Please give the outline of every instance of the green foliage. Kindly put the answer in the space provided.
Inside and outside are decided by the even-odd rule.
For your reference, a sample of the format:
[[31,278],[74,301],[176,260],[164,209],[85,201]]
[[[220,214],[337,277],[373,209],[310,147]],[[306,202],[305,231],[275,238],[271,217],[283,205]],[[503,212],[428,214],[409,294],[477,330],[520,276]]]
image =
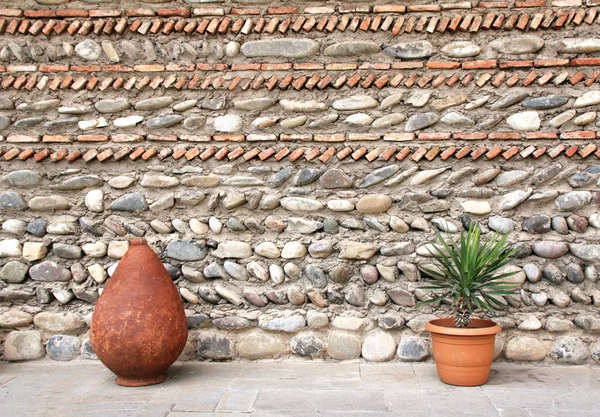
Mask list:
[[457,327],[465,327],[469,324],[471,313],[480,308],[494,313],[494,309],[504,309],[504,305],[497,298],[514,292],[516,288],[514,283],[503,282],[504,279],[514,275],[516,271],[498,273],[498,270],[509,264],[513,257],[515,252],[507,242],[508,235],[492,234],[482,241],[479,227],[472,222],[468,231],[461,233],[460,242],[456,242],[449,234],[445,240],[440,232],[436,232],[438,242],[428,249],[440,270],[424,269],[425,273],[435,280],[420,288],[431,291],[432,299],[423,303],[428,304],[436,304],[447,298],[451,300],[453,307],[456,311],[455,323]]

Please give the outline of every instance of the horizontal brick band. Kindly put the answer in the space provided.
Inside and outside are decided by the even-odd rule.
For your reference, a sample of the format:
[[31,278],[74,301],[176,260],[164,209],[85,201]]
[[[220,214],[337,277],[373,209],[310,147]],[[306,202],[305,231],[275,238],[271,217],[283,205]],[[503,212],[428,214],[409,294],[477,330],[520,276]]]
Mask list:
[[[285,89],[305,90],[348,87],[365,89],[372,87],[378,88],[391,87],[421,88],[460,85],[482,87],[489,85],[496,87],[528,86],[534,83],[541,86],[551,83],[555,85],[567,84],[589,86],[597,82],[600,75],[599,71],[570,71],[564,68],[560,70],[533,70],[528,73],[518,72],[510,73],[506,71],[441,73],[432,70],[424,73],[400,72],[387,72],[379,76],[370,71],[349,73],[339,71],[308,75],[261,73],[249,77],[245,74],[232,76],[228,79],[221,75],[208,76],[195,73],[154,75],[143,74],[122,76],[117,73],[113,76],[67,74],[53,75],[44,73],[32,75],[25,68],[21,68],[25,74],[11,73],[0,77],[0,88],[20,90],[75,90],[104,91],[108,89],[119,90],[138,90],[163,88],[181,90],[234,90]],[[111,68],[104,67],[105,71]]]
[[[437,16],[430,14],[453,9],[431,4],[422,6],[377,6],[371,11],[370,6],[340,7],[337,16],[333,7],[314,8],[320,16],[311,15],[275,16],[279,14],[294,14],[298,12],[295,7],[285,8],[284,13],[270,13],[268,8],[265,13],[259,9],[231,9],[226,17],[224,8],[166,9],[160,9],[156,12],[150,9],[135,9],[124,11],[124,16],[118,11],[71,10],[57,11],[44,10],[38,11],[0,10],[0,34],[21,35],[44,35],[48,36],[64,34],[85,36],[92,33],[97,35],[152,34],[201,34],[220,35],[230,33],[234,34],[306,32],[317,31],[327,33],[339,31],[389,32],[394,35],[401,33],[414,33],[477,32],[481,30],[554,30],[572,26],[597,24],[598,9],[594,8],[580,8],[567,11],[561,10],[529,11],[525,10],[489,11],[489,7],[478,7],[477,13],[460,11],[455,14],[444,14]],[[485,3],[501,9],[508,8],[506,2],[494,3]],[[456,9],[466,9],[470,3],[453,3]],[[375,15],[352,15],[344,13],[370,13]],[[245,15],[262,15],[268,17],[239,17]],[[572,7],[582,6],[580,2]],[[396,16],[406,12],[410,14]]]
[[153,146],[128,148],[84,148],[80,149],[64,148],[54,150],[47,148],[36,149],[32,148],[0,148],[0,161],[25,160],[32,158],[37,162],[46,161],[58,162],[64,160],[72,163],[80,158],[87,162],[119,161],[125,159],[146,161],[156,157],[158,160],[185,159],[189,161],[196,159],[204,161],[210,158],[233,161],[240,158],[246,161],[255,159],[280,161],[286,159],[293,162],[299,160],[325,163],[348,159],[359,160],[363,158],[370,162],[377,161],[410,160],[417,162],[422,160],[431,161],[437,158],[444,160],[470,158],[474,160],[484,158],[489,160],[500,157],[506,160],[514,158],[521,160],[528,158],[537,159],[545,155],[553,159],[560,156],[586,158],[594,156],[600,160],[600,152],[596,144],[569,145],[561,143],[555,146],[537,145],[524,146],[474,145],[441,147],[437,146],[399,146],[391,145],[371,147],[358,146],[300,147],[269,147],[265,148],[234,146],[223,146],[159,148]]

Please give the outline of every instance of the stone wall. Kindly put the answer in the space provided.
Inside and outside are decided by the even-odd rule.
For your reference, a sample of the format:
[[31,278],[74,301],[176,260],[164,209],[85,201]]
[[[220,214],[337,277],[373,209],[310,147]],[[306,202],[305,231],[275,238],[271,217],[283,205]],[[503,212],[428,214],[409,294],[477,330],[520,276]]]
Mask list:
[[444,3],[412,0],[399,4],[379,2],[269,2],[265,0],[160,0],[120,3],[101,0],[25,0],[0,8],[0,214],[0,322],[21,328],[0,336],[4,360],[96,358],[87,338],[94,304],[133,237],[144,236],[164,262],[179,289],[188,314],[190,337],[184,360],[265,359],[287,357],[417,361],[430,359],[430,344],[423,326],[429,318],[448,316],[448,309],[423,306],[421,267],[431,262],[427,248],[436,228],[456,235],[474,220],[486,231],[512,232],[509,240],[520,249],[513,265],[520,291],[504,300],[508,308],[495,319],[505,328],[497,342],[497,360],[579,362],[600,361],[598,265],[600,245],[598,125],[600,50],[598,0],[540,0]]

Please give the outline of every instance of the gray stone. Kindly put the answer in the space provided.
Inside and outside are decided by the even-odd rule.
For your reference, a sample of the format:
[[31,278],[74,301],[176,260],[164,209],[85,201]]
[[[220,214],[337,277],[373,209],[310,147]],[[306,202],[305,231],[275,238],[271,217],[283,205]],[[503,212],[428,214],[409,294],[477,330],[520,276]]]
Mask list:
[[50,282],[68,282],[71,278],[71,273],[69,270],[53,261],[49,260],[48,261],[44,261],[33,266],[29,270],[29,274],[31,278],[35,281]]
[[497,110],[506,108],[518,103],[527,98],[530,94],[526,92],[516,92],[503,97],[491,105],[490,110]]
[[103,113],[116,113],[127,109],[130,107],[130,103],[124,98],[117,99],[111,99],[101,100],[95,103],[95,107],[98,112]]
[[525,108],[533,109],[542,110],[550,109],[562,106],[568,102],[568,97],[548,96],[546,97],[540,97],[528,99],[523,102],[522,105]]
[[102,52],[102,47],[96,42],[90,39],[86,39],[75,46],[75,52],[82,58],[88,61],[97,61],[100,56]]
[[530,282],[538,282],[542,279],[542,274],[537,265],[531,264],[527,264],[523,266],[523,271],[524,271],[527,278]]
[[264,330],[271,331],[279,331],[287,333],[294,333],[299,331],[306,327],[306,322],[303,316],[298,315],[294,315],[289,317],[277,318],[259,322],[259,327]]
[[40,174],[36,172],[29,170],[17,170],[8,173],[2,177],[1,182],[6,185],[13,187],[20,188],[35,188],[41,184],[42,178]]
[[315,265],[309,264],[304,268],[303,273],[304,277],[310,282],[310,284],[318,288],[325,288],[327,284],[327,276],[324,271]]
[[430,349],[429,342],[424,338],[419,336],[403,335],[400,339],[397,350],[397,357],[403,361],[415,362],[424,360],[430,356]]
[[527,232],[532,233],[537,233],[541,234],[549,232],[551,229],[551,220],[549,216],[543,215],[534,215],[524,220],[522,224],[522,229]]
[[387,291],[388,295],[395,304],[406,307],[413,307],[417,304],[414,295],[410,292],[396,287],[394,288],[389,288]]
[[307,333],[302,333],[304,334],[299,334],[293,337],[290,342],[290,345],[292,352],[300,356],[304,356],[313,357],[320,355],[325,349],[325,345],[320,338],[313,334]]
[[0,271],[0,279],[5,282],[11,284],[15,284],[22,283],[24,280],[29,268],[28,266],[18,261],[9,261],[4,265]]
[[259,97],[255,98],[233,101],[233,107],[237,109],[249,111],[258,111],[265,110],[275,104],[277,100],[270,97]]
[[171,105],[174,101],[173,97],[167,96],[160,96],[162,97],[157,97],[141,100],[137,102],[134,106],[135,110],[144,111],[148,111],[155,110],[167,107]]
[[0,195],[0,210],[24,210],[28,207],[21,195],[15,192],[6,192],[1,194]]
[[54,335],[48,339],[46,346],[47,353],[50,359],[61,361],[69,361],[75,359],[79,354],[81,343],[79,338],[75,336],[63,335]]
[[589,191],[572,191],[561,195],[556,198],[555,203],[557,210],[562,211],[573,211],[578,209],[590,203],[592,196]]
[[542,271],[542,276],[547,280],[556,285],[559,285],[563,283],[565,279],[561,271],[558,267],[553,264],[547,264]]
[[516,36],[512,36],[496,39],[489,43],[489,47],[500,53],[512,55],[529,54],[539,51],[544,45],[544,40],[539,37],[528,35],[518,35]]
[[169,243],[165,250],[165,256],[169,258],[181,261],[198,261],[203,259],[207,256],[207,251],[206,247],[197,242],[189,240],[174,240]]
[[209,359],[218,360],[231,359],[234,355],[234,342],[223,335],[218,333],[207,331],[201,331],[196,335],[197,348],[197,352],[200,357]]
[[280,39],[264,40],[248,41],[241,45],[241,53],[247,57],[271,57],[292,58],[294,59],[307,57],[315,54],[319,49],[319,45],[315,40],[307,39],[284,38]]
[[413,115],[409,118],[405,126],[405,132],[413,132],[419,130],[424,129],[436,123],[439,119],[438,113],[433,112],[426,113],[421,113]]
[[[294,178],[293,183],[294,186],[302,186],[310,184],[316,181],[323,174],[322,170],[314,168],[301,168],[298,172]],[[351,183],[351,178],[350,181]]]
[[140,192],[135,192],[126,194],[114,200],[111,204],[111,209],[115,211],[133,212],[142,211],[148,210],[148,206],[144,194]]
[[556,340],[552,346],[549,354],[552,359],[559,363],[572,364],[583,364],[590,356],[590,352],[585,342],[581,338],[572,336],[565,336]]
[[396,174],[400,169],[400,167],[396,165],[389,165],[376,169],[365,177],[358,186],[361,188],[367,188],[374,185],[378,184]]
[[476,56],[480,53],[480,47],[476,43],[465,41],[457,41],[446,44],[441,50],[445,55],[455,58],[464,58]]
[[325,48],[324,55],[329,56],[365,56],[377,53],[381,51],[381,47],[376,43],[369,41],[346,41],[342,42],[336,43]]
[[180,115],[174,114],[170,114],[168,115],[160,116],[148,119],[145,123],[148,128],[168,128],[176,125],[182,122],[184,118]]
[[61,190],[79,190],[92,187],[98,187],[103,185],[102,179],[96,176],[79,176],[71,178],[60,183],[52,187]]
[[415,41],[411,41],[399,43],[385,48],[384,52],[393,57],[405,60],[430,58],[435,53],[435,49],[429,41],[423,40],[419,40]]
[[570,244],[569,249],[572,254],[578,258],[584,261],[591,262],[597,262],[600,258],[600,245],[594,244]]
[[27,228],[27,232],[36,236],[41,237],[45,235],[46,233],[46,228],[47,224],[45,220],[39,218],[30,222]]
[[213,319],[213,324],[217,327],[221,329],[232,330],[244,329],[252,326],[252,322],[248,319],[237,316],[227,316],[221,318]]
[[67,259],[79,259],[83,257],[83,253],[81,247],[76,245],[60,243],[54,243],[52,247],[53,252],[57,257]]

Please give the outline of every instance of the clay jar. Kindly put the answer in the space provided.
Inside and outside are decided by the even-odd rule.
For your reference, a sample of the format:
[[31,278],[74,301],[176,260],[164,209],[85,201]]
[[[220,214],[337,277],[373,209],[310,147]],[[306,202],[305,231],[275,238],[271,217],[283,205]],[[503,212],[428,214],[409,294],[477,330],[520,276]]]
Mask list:
[[131,239],[129,249],[118,265],[113,275],[108,281],[95,307],[92,320],[90,338],[93,349],[103,364],[117,375],[116,383],[125,386],[143,386],[161,383],[165,378],[165,372],[179,356],[185,347],[188,333],[185,312],[177,289],[164,266],[143,238]]

